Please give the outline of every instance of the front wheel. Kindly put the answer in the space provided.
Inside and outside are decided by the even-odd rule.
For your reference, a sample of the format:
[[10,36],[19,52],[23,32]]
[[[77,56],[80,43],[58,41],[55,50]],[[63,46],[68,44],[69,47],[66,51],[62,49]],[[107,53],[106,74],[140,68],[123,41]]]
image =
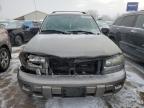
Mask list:
[[0,72],[3,72],[7,70],[9,66],[10,62],[10,54],[8,50],[9,49],[3,48],[1,48],[0,51]]

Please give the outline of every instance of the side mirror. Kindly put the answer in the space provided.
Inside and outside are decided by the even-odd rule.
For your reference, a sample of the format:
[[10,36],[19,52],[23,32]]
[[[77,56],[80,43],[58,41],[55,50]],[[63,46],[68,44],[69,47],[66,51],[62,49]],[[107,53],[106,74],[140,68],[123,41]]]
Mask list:
[[102,28],[101,30],[104,35],[108,35],[109,33],[109,29],[107,28]]

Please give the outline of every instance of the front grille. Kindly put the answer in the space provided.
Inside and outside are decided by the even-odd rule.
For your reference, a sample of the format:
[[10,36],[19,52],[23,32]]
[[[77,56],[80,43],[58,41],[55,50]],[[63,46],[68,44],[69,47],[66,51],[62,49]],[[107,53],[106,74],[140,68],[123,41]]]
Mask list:
[[103,64],[102,60],[94,59],[83,59],[67,58],[52,58],[50,59],[49,60],[49,64],[51,72],[51,74],[58,75],[96,75],[101,74],[102,66],[102,62]]

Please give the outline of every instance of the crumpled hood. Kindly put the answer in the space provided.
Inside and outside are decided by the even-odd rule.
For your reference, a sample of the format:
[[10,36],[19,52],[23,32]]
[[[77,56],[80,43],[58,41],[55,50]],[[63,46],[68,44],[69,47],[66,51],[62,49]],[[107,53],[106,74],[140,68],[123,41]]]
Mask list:
[[82,34],[78,35],[70,34],[72,35],[54,34],[38,34],[30,40],[26,46],[25,45],[24,51],[29,52],[36,53],[40,53],[44,54],[57,56],[62,57],[93,57],[104,56],[108,56],[116,54],[121,53],[121,50],[107,37],[103,35],[88,35]]

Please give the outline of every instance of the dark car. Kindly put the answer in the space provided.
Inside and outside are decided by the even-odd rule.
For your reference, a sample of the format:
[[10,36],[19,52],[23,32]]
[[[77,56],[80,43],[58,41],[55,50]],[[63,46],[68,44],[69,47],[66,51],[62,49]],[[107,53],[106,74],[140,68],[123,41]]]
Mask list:
[[5,72],[3,71],[7,70],[8,66],[9,67],[11,55],[11,46],[7,32],[4,28],[3,30],[3,25],[0,25],[0,72]]
[[32,30],[34,33],[34,34],[38,32],[38,31],[41,26],[41,22],[33,21],[24,21],[23,25],[28,28]]
[[7,24],[6,28],[9,34],[10,40],[12,45],[16,45],[19,46],[26,42],[27,42],[37,33],[39,29],[39,25],[37,23],[30,21],[11,21],[13,22],[8,22],[8,26]]
[[144,11],[140,11],[138,12],[134,12],[126,14],[123,15],[116,19],[116,20],[112,26],[111,25],[109,37],[121,48],[124,52],[132,57],[137,59],[138,60],[142,62],[144,62]]

